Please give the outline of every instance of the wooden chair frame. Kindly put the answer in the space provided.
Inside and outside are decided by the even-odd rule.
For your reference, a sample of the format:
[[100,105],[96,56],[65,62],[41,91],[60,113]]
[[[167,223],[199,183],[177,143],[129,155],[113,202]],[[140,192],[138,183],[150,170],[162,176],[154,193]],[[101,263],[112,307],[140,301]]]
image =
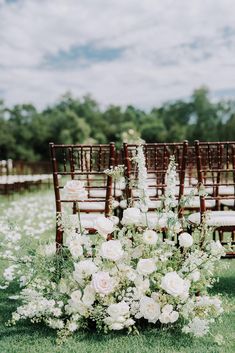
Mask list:
[[[84,144],[69,145],[49,143],[50,150],[55,197],[56,207],[56,213],[61,215],[62,209],[62,202],[73,202],[73,208],[72,206],[73,213],[77,213],[77,204],[76,200],[66,200],[62,199],[60,190],[64,187],[60,185],[60,177],[67,176],[71,178],[71,180],[75,179],[80,176],[85,176],[87,183],[86,188],[88,191],[88,202],[105,202],[104,216],[110,215],[113,182],[112,184],[112,177],[108,176],[104,173],[105,169],[115,165],[115,147],[114,143],[98,145],[82,145]],[[96,199],[89,200],[89,195],[91,188],[91,178],[97,176],[107,181],[105,188],[106,192],[105,199],[96,198]],[[57,224],[56,227],[56,242],[57,246],[61,246],[63,243],[63,232]],[[59,149],[62,154],[62,159],[58,160],[57,153]],[[97,212],[97,210],[90,209],[84,212],[88,213],[93,212]],[[58,167],[62,165],[62,170]],[[89,159],[88,159],[84,156],[89,156]],[[96,164],[93,163],[95,158]],[[102,188],[98,186],[95,188]]]

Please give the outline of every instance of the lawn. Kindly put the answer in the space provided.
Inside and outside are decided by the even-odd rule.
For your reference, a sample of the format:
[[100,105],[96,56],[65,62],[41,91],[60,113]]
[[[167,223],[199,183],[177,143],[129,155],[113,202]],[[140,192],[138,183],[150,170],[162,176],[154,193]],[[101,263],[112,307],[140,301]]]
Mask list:
[[[221,346],[216,345],[210,335],[203,338],[197,339],[181,334],[181,332],[175,328],[165,330],[161,330],[154,328],[144,328],[139,335],[127,335],[123,333],[115,333],[104,335],[98,334],[94,332],[84,332],[78,333],[68,340],[64,345],[60,347],[55,345],[56,334],[51,330],[41,325],[32,325],[28,322],[24,322],[14,327],[6,327],[5,323],[10,317],[11,313],[17,305],[15,301],[8,299],[8,296],[16,293],[17,288],[13,286],[6,291],[0,291],[0,353],[52,353],[56,352],[71,353],[121,353],[172,353],[176,352],[183,353],[231,353],[235,352],[235,260],[221,260],[221,265],[225,261],[229,264],[229,268],[218,273],[220,280],[213,289],[213,293],[221,293],[225,301],[225,313],[220,321],[215,323],[212,327],[212,334],[221,333],[224,337],[225,341],[225,345]],[[48,192],[35,193],[32,195],[24,195],[13,200],[7,201],[1,198],[0,215],[0,223],[6,217],[17,222],[24,226],[26,237],[32,237],[34,227],[36,230],[36,236],[48,236],[53,233],[54,212],[53,207],[54,203],[53,196]]]

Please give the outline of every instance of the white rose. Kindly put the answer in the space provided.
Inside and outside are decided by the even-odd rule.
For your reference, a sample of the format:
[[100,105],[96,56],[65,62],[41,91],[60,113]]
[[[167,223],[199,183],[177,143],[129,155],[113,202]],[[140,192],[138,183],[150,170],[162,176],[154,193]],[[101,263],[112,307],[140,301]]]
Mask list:
[[85,305],[89,307],[93,305],[95,301],[95,293],[96,295],[94,288],[93,289],[92,285],[87,285],[84,290],[82,300]]
[[124,328],[124,325],[121,323],[117,322],[115,323],[114,323],[108,327],[112,330],[120,330]]
[[70,241],[68,247],[71,254],[73,258],[78,258],[78,257],[83,255],[83,250],[80,240],[76,239],[74,239]]
[[173,311],[173,306],[168,304],[162,308],[162,312],[159,318],[160,322],[165,324],[170,323],[172,323],[178,320],[179,316],[179,313],[177,311]]
[[161,285],[162,289],[163,289],[169,294],[175,297],[180,296],[182,299],[187,298],[188,294],[190,283],[188,280],[184,280],[175,272],[169,272],[162,278]]
[[107,238],[107,235],[112,233],[114,230],[114,223],[109,219],[103,216],[99,216],[95,221],[94,227],[98,232],[101,235],[106,238]]
[[152,259],[140,259],[137,265],[137,271],[139,274],[147,276],[148,275],[152,273],[156,270],[156,266],[154,260]]
[[88,194],[86,190],[85,189],[85,185],[83,181],[77,180],[70,180],[69,182],[68,180],[64,187],[65,197],[68,200],[75,200],[82,201],[86,199]]
[[184,232],[179,235],[179,244],[182,248],[183,247],[187,248],[192,246],[193,244],[193,237],[188,233]]
[[77,330],[78,326],[75,322],[70,322],[67,327],[70,332],[73,332]]
[[172,313],[170,315],[170,322],[173,323],[177,321],[179,317],[179,313],[176,311],[172,311]]
[[197,282],[200,278],[200,272],[197,270],[196,270],[192,272],[190,276],[190,278],[193,282]]
[[155,245],[158,239],[158,235],[155,231],[151,230],[146,230],[143,234],[143,239],[144,243],[151,245]]
[[151,323],[156,323],[160,315],[160,305],[151,298],[147,297],[148,296],[143,296],[140,300],[140,306],[139,310],[141,317],[143,317]]
[[107,311],[108,315],[110,315],[114,321],[118,321],[118,318],[121,316],[125,316],[129,314],[129,305],[125,302],[123,301],[116,304],[112,304],[108,307]]
[[121,200],[119,204],[119,205],[122,209],[126,209],[127,207],[127,201],[125,200]]
[[100,255],[104,258],[109,259],[107,260],[117,261],[121,259],[124,253],[121,243],[119,240],[110,240],[101,244]]
[[131,326],[135,324],[135,321],[132,319],[130,318],[126,320],[125,323],[125,327],[127,327]]
[[[119,202],[117,200],[113,200],[112,203],[112,208],[115,209],[119,206]],[[115,216],[114,215],[114,217],[115,217]]]
[[91,259],[87,259],[74,264],[75,270],[73,273],[73,276],[75,280],[79,283],[82,283],[83,278],[89,277],[90,276],[96,272],[97,272],[98,268],[93,262]]
[[81,301],[80,300],[82,295],[80,290],[75,290],[77,291],[72,292],[70,296],[72,300],[72,301],[77,302]]
[[93,273],[92,282],[93,287],[97,293],[103,294],[105,295],[110,294],[113,290],[114,286],[113,281],[109,274],[109,273],[101,271],[94,274]]
[[139,209],[134,207],[130,208],[128,208],[123,211],[123,215],[122,222],[121,220],[122,225],[130,225],[139,224],[141,221],[141,213]]

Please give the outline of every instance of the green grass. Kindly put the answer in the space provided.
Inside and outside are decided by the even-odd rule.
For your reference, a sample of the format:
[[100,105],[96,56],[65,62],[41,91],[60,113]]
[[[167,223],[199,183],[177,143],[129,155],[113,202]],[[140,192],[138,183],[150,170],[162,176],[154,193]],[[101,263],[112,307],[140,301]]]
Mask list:
[[[60,347],[55,345],[56,333],[42,325],[33,325],[28,322],[23,322],[13,327],[6,327],[5,322],[11,317],[11,313],[16,307],[16,302],[7,298],[16,292],[17,288],[13,286],[6,291],[0,291],[0,353],[94,353],[181,353],[235,353],[235,259],[228,260],[221,260],[221,263],[227,261],[230,266],[220,274],[220,280],[213,289],[213,293],[221,293],[226,303],[226,312],[222,316],[222,320],[215,323],[212,327],[212,332],[214,335],[218,333],[223,334],[225,341],[225,345],[219,346],[213,343],[213,338],[209,335],[200,339],[192,338],[184,334],[181,334],[180,330],[174,327],[163,331],[156,328],[144,328],[139,335],[128,335],[117,332],[105,335],[99,334],[93,331],[87,332],[81,332],[68,339],[64,345]],[[44,195],[40,193],[39,197]]]

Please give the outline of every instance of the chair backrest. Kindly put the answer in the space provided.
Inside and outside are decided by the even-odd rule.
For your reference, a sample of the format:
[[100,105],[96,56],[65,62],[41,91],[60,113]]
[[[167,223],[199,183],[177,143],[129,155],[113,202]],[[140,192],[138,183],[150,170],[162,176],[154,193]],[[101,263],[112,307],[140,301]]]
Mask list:
[[227,142],[203,142],[195,141],[195,150],[196,154],[198,178],[199,184],[203,185],[205,192],[209,195],[202,195],[200,198],[200,211],[203,216],[206,210],[206,199],[210,199],[215,200],[216,209],[219,210],[221,203],[226,200],[230,200],[230,204],[235,210],[235,141]]
[[[111,206],[112,188],[112,177],[106,174],[105,170],[115,166],[115,147],[114,143],[97,145],[84,145],[80,144],[72,145],[67,145],[50,143],[50,150],[53,174],[54,187],[56,204],[56,212],[60,213],[64,211],[62,205],[69,202],[73,205],[72,209],[75,214],[77,211],[77,204],[76,200],[69,200],[64,198],[62,190],[68,180],[83,180],[88,194],[88,199],[84,201],[95,202],[101,202],[105,203],[104,214],[109,215]],[[62,233],[57,228],[56,242],[62,245]],[[85,212],[98,212],[91,207]],[[101,191],[105,191],[102,195]]]
[[[180,199],[184,192],[184,181],[187,162],[187,155],[188,143],[189,142],[185,141],[181,143],[149,143],[143,144],[143,148],[145,156],[147,172],[149,177],[149,179],[153,181],[149,186],[149,189],[153,189],[157,192],[150,192],[150,199],[158,199],[163,195],[166,186],[165,182],[166,174],[170,160],[170,156],[174,156],[177,167],[178,181],[177,179],[178,189],[178,198]],[[123,147],[124,161],[126,168],[126,176],[129,181],[132,179],[137,179],[138,175],[137,174],[136,164],[133,159],[137,152],[138,145],[124,143]],[[133,195],[132,190],[129,185],[127,188],[127,197],[132,199]]]

